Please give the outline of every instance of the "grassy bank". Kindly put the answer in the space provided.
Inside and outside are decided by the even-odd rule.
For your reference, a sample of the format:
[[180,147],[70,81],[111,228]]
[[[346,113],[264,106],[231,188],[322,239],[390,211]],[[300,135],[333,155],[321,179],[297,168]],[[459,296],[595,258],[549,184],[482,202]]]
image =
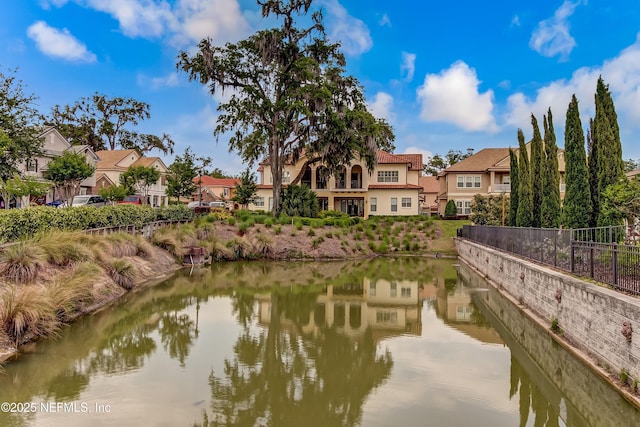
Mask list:
[[214,261],[257,259],[331,259],[361,258],[389,254],[427,255],[432,254],[456,254],[452,238],[462,221],[441,221],[426,217],[373,217],[366,221],[337,214],[319,219],[281,217],[276,219],[264,214],[238,212],[235,216],[225,212],[215,212],[198,218],[191,223],[165,227],[158,230],[150,242],[142,237],[120,233],[102,235],[57,231],[37,234],[33,237],[7,246],[0,253],[0,360],[3,347],[15,350],[20,344],[56,334],[65,324],[114,300],[151,278],[177,269],[188,246],[202,246]]

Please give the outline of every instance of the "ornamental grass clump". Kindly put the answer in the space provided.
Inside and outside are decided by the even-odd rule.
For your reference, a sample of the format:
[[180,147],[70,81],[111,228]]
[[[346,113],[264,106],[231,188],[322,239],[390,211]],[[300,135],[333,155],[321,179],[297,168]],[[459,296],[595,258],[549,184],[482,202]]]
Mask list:
[[93,285],[95,281],[95,277],[101,273],[101,268],[97,265],[90,262],[85,262],[77,265],[70,277],[66,277],[55,281],[47,287],[47,294],[55,310],[57,318],[62,322],[68,322],[79,313],[82,307],[88,306],[94,302]]
[[114,281],[117,284],[126,290],[130,290],[134,288],[135,284],[135,268],[133,264],[127,260],[121,259],[115,259],[108,268],[108,272],[110,276]]
[[17,283],[31,283],[37,278],[39,271],[46,263],[46,255],[39,246],[31,242],[19,242],[5,248],[0,254],[0,261],[3,265],[1,275],[10,281]]
[[96,239],[92,236],[78,232],[73,232],[51,231],[53,232],[41,233],[36,235],[33,240],[36,245],[41,248],[45,255],[48,263],[55,266],[65,267],[75,263],[91,260],[94,256],[90,247],[96,244]]
[[4,287],[0,293],[0,327],[13,343],[20,344],[38,337],[53,334],[59,329],[60,323],[57,317],[55,308],[45,292],[43,286],[29,285],[18,285],[12,284]]

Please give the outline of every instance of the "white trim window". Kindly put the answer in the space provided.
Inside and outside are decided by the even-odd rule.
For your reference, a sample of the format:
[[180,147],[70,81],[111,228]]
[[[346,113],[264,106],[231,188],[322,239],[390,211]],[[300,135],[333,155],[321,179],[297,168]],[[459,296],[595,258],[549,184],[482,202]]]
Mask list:
[[398,210],[397,198],[391,198],[391,204],[390,208],[391,212],[397,212]]
[[264,197],[256,197],[255,200],[255,206],[260,207],[264,207],[265,202]]
[[273,197],[269,197],[268,200],[268,210],[271,211],[273,210]]
[[397,171],[378,171],[377,178],[377,182],[392,182],[396,183],[399,182],[399,172]]
[[457,178],[456,188],[481,188],[482,182],[482,177],[479,175],[458,175]]
[[373,212],[377,212],[377,198],[375,197],[371,197],[370,200],[370,211]]
[[411,208],[412,204],[412,199],[408,197],[404,197],[401,199],[402,207],[405,208]]
[[461,201],[456,199],[457,215],[470,215],[471,213],[471,201],[469,200]]

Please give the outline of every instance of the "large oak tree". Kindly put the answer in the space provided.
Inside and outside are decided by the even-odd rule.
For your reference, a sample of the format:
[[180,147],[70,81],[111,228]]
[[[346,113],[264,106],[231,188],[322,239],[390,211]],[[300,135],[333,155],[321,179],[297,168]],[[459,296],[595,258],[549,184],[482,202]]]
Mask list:
[[142,154],[155,149],[159,150],[165,154],[173,154],[174,141],[166,133],[161,136],[139,133],[134,129],[141,121],[150,118],[150,105],[132,98],[114,97],[110,98],[103,94],[95,93],[91,98],[82,98],[73,105],[61,106],[57,105],[52,108],[51,115],[46,119],[46,123],[55,127],[70,141],[75,145],[85,144],[90,146],[94,151],[124,149],[135,149]]
[[313,0],[258,0],[263,17],[275,18],[282,26],[257,32],[244,40],[216,47],[210,39],[202,39],[195,54],[180,52],[177,67],[188,73],[190,79],[207,86],[212,94],[227,91],[232,94],[229,100],[218,106],[220,112],[214,134],[218,138],[223,134],[229,134],[229,150],[237,152],[248,164],[267,159],[273,178],[273,213],[278,216],[282,207],[280,198],[284,162],[295,162],[304,155],[306,164],[321,162],[333,172],[356,158],[363,159],[371,173],[375,164],[377,148],[392,149],[393,133],[388,123],[371,115],[367,109],[362,88],[355,78],[344,74],[346,61],[337,44],[329,43],[325,33],[320,12],[312,13],[309,28],[296,27],[296,18],[306,19]]

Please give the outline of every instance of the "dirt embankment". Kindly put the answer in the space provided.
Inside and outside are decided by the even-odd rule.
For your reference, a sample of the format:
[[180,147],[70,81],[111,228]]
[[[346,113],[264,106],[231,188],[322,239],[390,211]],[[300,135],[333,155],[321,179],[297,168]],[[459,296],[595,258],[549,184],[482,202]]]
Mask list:
[[[298,259],[342,259],[369,258],[382,254],[445,255],[454,251],[448,251],[449,245],[453,250],[453,244],[437,223],[428,225],[390,224],[386,234],[380,226],[374,232],[359,226],[347,227],[319,227],[314,229],[308,226],[282,225],[268,227],[263,224],[257,224],[244,230],[237,226],[224,223],[216,223],[211,232],[220,243],[242,240],[249,247],[250,259],[265,258],[277,260]],[[115,301],[131,289],[135,290],[156,284],[181,267],[181,262],[164,249],[146,244],[150,249],[137,254],[127,254],[99,260],[99,264],[110,267],[95,269],[90,276],[90,297],[74,304],[74,310],[64,319],[63,324],[71,322],[86,314],[94,312]],[[73,279],[77,262],[62,266],[41,264],[36,280],[23,286],[0,278],[0,324],[4,330],[13,326],[7,323],[8,315],[7,295],[10,288],[14,291],[30,287],[46,295],[48,287]],[[0,329],[0,362],[18,353],[18,344]],[[130,286],[123,286],[114,273],[116,258],[132,265]],[[49,335],[49,333],[35,333],[29,332],[21,337],[20,343],[30,342]],[[98,261],[99,255],[92,255],[94,261]],[[5,266],[0,261],[0,271]]]

